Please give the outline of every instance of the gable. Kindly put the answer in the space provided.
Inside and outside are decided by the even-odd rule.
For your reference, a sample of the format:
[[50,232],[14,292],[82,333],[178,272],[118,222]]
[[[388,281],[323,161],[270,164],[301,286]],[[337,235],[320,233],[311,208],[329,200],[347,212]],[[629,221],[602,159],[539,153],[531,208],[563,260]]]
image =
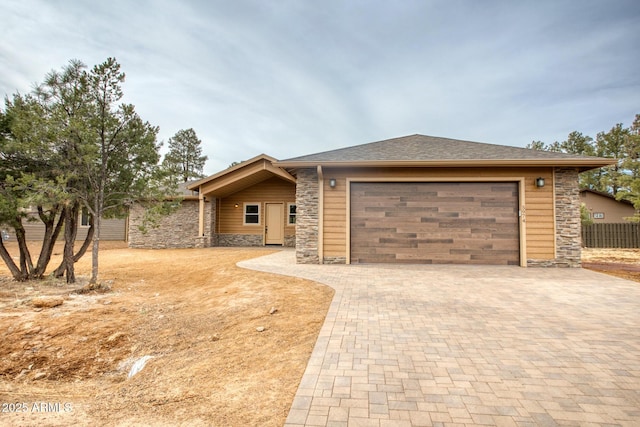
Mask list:
[[274,166],[273,163],[276,159],[266,155],[262,154],[218,173],[188,185],[188,189],[197,191],[201,195],[211,197],[216,197],[223,198],[275,177],[290,183],[295,184],[295,178],[282,168]]
[[621,201],[617,201],[613,196],[607,194],[589,190],[580,190],[580,202],[585,204],[592,220],[597,223],[619,223],[629,221],[625,218],[635,216],[636,210],[631,202],[625,200]]

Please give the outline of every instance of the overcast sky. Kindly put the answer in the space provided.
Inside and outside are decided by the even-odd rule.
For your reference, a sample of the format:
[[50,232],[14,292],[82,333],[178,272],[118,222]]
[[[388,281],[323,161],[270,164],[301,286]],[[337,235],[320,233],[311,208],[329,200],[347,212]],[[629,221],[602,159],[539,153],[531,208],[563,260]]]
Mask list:
[[564,139],[574,129],[593,137],[620,122],[628,126],[640,109],[640,0],[532,0],[528,1],[432,0],[415,1],[333,0],[134,1],[4,0],[0,1],[0,96],[29,92],[52,69],[60,70],[71,59],[79,59],[90,67],[114,56],[127,76],[124,86],[126,101],[134,104],[143,119],[160,128],[159,139],[165,141],[181,129],[193,128],[202,141],[204,153],[210,157],[204,172],[214,173],[235,162],[266,153],[280,159],[411,134],[421,134],[517,146],[540,140],[549,143]]

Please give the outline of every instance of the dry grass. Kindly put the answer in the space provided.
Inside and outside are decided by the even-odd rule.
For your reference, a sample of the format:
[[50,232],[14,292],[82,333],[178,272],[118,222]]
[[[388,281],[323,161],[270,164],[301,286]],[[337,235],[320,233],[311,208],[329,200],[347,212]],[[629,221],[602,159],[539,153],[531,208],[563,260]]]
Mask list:
[[[101,253],[101,279],[111,287],[111,292],[79,295],[71,292],[82,284],[71,286],[52,280],[25,285],[5,280],[0,283],[0,402],[25,402],[29,410],[19,414],[0,413],[0,425],[283,425],[333,294],[331,289],[309,281],[240,269],[235,265],[238,261],[266,254],[269,250],[235,249],[134,250],[105,244]],[[33,402],[71,403],[69,412],[34,413]],[[130,380],[126,377],[134,360],[146,355],[154,356],[144,369]],[[65,303],[56,307],[34,307],[30,300],[42,296],[63,299]],[[87,276],[91,269],[88,255],[78,263],[78,276]],[[0,275],[8,274],[2,265]],[[278,311],[268,314],[273,306]]]
[[[224,249],[132,250],[121,243],[103,242],[101,253],[101,280],[112,289],[105,293],[77,294],[72,291],[82,286],[90,271],[90,254],[77,264],[80,283],[72,286],[50,279],[36,283],[21,284],[10,281],[4,264],[0,266],[0,403],[24,403],[25,413],[0,413],[0,425],[79,425],[185,425],[282,425],[285,419],[333,295],[332,289],[305,280],[243,270],[235,266],[238,261],[270,253],[267,249]],[[604,272],[640,281],[640,274],[624,270],[621,266],[640,266],[640,250],[585,249],[584,261],[601,267],[605,264],[619,266]],[[130,380],[126,377],[133,361],[145,355],[153,356],[144,369]],[[40,402],[48,403],[54,412],[35,412]],[[51,266],[56,266],[62,250],[56,249]],[[268,314],[274,306],[278,311]]]
[[624,249],[602,248],[584,248],[582,253],[583,267],[618,277],[640,282],[640,249]]

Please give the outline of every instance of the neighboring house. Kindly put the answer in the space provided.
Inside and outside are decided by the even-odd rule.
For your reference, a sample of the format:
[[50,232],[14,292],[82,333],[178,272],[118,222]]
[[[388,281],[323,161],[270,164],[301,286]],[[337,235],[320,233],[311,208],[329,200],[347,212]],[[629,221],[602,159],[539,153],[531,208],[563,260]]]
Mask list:
[[[613,164],[615,160],[418,135],[413,135],[278,161],[264,154],[187,186],[195,194],[184,203],[172,235],[174,246],[187,247],[230,246],[295,245],[297,263],[404,263],[580,266],[580,199],[578,185],[578,172]],[[167,247],[166,241],[158,245],[150,232],[148,237],[140,237],[132,246]],[[130,237],[138,222],[131,216]]]
[[615,197],[610,194],[587,189],[580,190],[581,203],[585,204],[590,216],[594,223],[621,223],[628,222],[627,218],[632,217],[636,214],[637,210],[633,207],[633,203],[627,200],[622,200],[618,201]]
[[[101,223],[101,240],[110,241],[126,241],[128,228],[127,219],[103,219]],[[44,225],[38,217],[37,211],[27,212],[27,219],[22,220],[25,231],[26,240],[31,241],[42,241],[44,237]],[[76,241],[85,241],[89,227],[88,217],[86,213],[79,215],[78,231],[76,237]],[[15,231],[10,227],[4,226],[1,228],[6,232],[8,241],[15,241]],[[64,240],[64,234],[62,230],[57,240]]]

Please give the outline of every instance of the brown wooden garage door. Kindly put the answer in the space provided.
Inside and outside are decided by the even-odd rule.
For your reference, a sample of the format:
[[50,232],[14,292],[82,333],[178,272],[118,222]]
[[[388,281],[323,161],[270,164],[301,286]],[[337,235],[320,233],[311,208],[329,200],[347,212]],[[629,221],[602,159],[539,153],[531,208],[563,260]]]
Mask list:
[[491,264],[502,265],[519,265],[518,186],[516,182],[429,183],[419,182],[355,183],[351,184],[350,198],[351,214],[350,227],[351,263]]

